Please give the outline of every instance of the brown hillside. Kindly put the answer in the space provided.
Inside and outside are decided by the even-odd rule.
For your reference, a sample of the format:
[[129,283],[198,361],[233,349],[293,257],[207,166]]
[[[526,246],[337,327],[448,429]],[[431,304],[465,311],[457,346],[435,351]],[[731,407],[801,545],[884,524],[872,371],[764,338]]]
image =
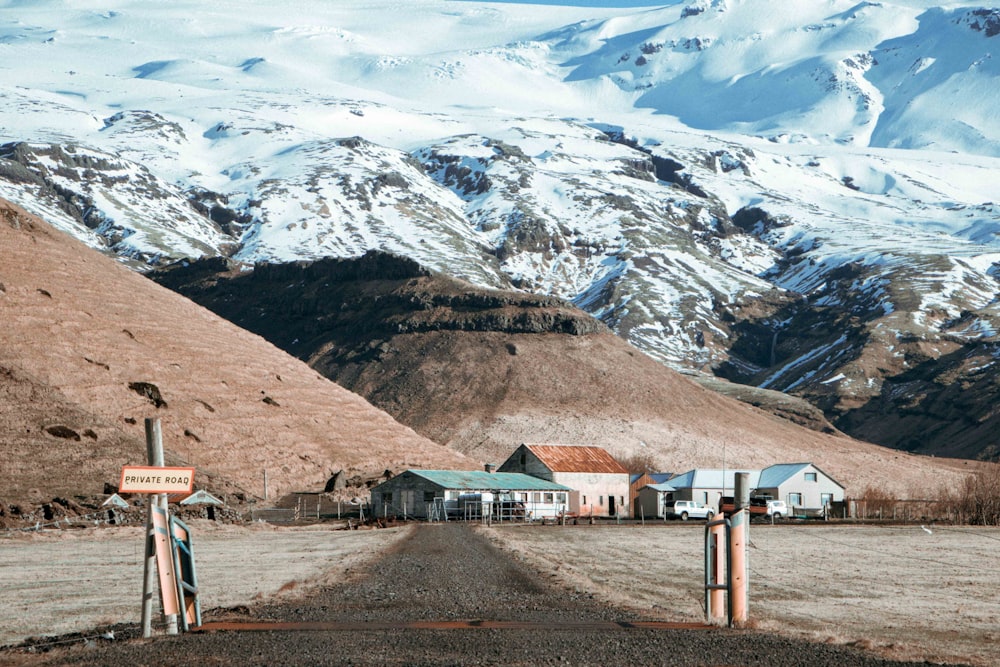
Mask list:
[[102,494],[106,482],[117,486],[122,464],[145,464],[144,417],[160,417],[168,463],[197,466],[196,485],[223,494],[261,496],[265,469],[272,497],[294,490],[321,490],[332,473],[366,477],[406,466],[464,468],[480,465],[419,435],[277,348],[79,243],[13,205],[0,201],[0,468],[0,503],[29,503],[64,496]]
[[697,466],[760,467],[779,462],[813,461],[857,494],[872,485],[919,497],[975,467],[974,463],[913,456],[840,436],[817,433],[708,390],[639,352],[586,314],[557,299],[475,288],[465,283],[428,272],[407,260],[371,253],[357,260],[326,260],[312,264],[259,266],[251,273],[218,260],[162,271],[153,277],[233,321],[264,336],[425,435],[480,460],[502,461],[521,442],[551,442],[601,445],[620,457],[649,453],[662,470],[683,471]]

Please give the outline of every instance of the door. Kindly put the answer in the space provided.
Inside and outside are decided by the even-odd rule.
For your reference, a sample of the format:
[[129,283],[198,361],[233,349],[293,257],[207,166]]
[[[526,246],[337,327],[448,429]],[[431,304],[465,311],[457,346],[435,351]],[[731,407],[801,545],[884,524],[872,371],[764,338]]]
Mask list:
[[608,498],[609,502],[609,516],[616,516],[616,503],[615,496],[609,494]]

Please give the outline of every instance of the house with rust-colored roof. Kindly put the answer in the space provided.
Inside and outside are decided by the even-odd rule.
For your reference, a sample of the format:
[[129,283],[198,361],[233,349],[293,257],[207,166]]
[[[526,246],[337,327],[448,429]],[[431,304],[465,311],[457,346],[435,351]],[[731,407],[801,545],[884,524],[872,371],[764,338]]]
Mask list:
[[630,473],[602,447],[552,444],[521,444],[499,468],[499,472],[510,472],[523,473],[574,489],[569,496],[569,512],[580,515],[607,516],[628,515]]

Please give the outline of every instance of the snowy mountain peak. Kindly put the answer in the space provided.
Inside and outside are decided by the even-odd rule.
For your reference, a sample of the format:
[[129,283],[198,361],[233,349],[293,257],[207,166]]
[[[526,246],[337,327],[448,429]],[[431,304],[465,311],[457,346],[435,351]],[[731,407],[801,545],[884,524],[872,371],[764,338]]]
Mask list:
[[230,256],[248,263],[354,256],[378,248],[479,284],[557,295],[576,303],[662,362],[807,395],[835,418],[894,401],[895,379],[923,367],[922,382],[947,362],[952,376],[991,366],[990,347],[996,345],[1000,228],[995,182],[1000,160],[1000,115],[996,114],[998,10],[974,3],[730,0],[662,4],[444,1],[326,3],[315,0],[151,4],[135,0],[83,0],[52,9],[23,3],[0,17],[0,55],[16,67],[0,68],[0,194],[139,268],[195,256]]

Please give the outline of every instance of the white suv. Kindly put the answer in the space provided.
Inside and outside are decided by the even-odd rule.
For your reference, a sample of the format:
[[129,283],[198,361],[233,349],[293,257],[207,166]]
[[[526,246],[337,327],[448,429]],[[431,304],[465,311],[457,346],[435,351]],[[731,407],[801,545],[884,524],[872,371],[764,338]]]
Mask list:
[[780,500],[769,500],[767,503],[766,515],[775,519],[780,519],[788,516],[788,509],[786,503]]
[[685,521],[691,518],[701,518],[709,520],[713,517],[715,513],[713,509],[697,502],[688,500],[677,500],[668,502],[665,507],[666,513],[668,518],[679,518]]

